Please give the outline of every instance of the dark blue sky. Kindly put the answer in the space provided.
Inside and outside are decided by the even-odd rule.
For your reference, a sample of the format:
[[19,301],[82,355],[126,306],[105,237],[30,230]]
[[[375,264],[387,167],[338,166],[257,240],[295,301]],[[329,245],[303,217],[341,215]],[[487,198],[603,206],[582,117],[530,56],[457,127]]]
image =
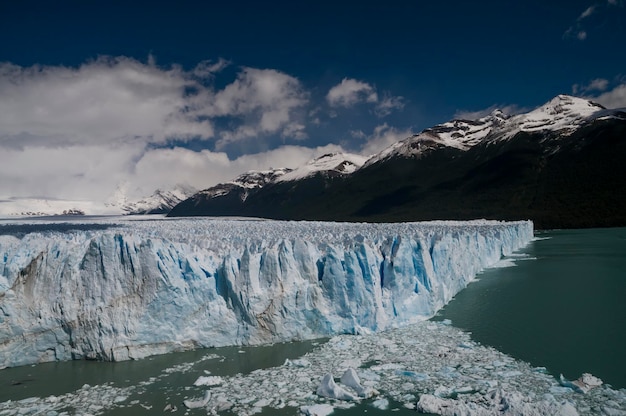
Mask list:
[[[4,2],[0,5],[0,60],[26,66],[36,64],[77,66],[100,55],[126,56],[145,61],[150,53],[160,65],[180,64],[189,69],[205,59],[225,58],[237,66],[277,69],[298,78],[315,94],[323,97],[327,90],[345,77],[357,79],[406,98],[403,114],[392,119],[396,124],[424,128],[452,117],[459,110],[478,110],[497,104],[513,104],[523,107],[538,106],[558,93],[571,93],[573,84],[586,84],[598,77],[617,82],[616,77],[626,76],[626,10],[623,5],[585,0],[551,1],[440,1],[432,2],[387,0],[372,2],[340,1],[327,2],[193,1],[105,1],[26,1]],[[584,41],[564,34],[587,8],[595,5],[597,10],[579,25],[588,35]]]
[[[626,106],[626,63],[626,8],[623,0],[513,1],[397,1],[359,2],[353,1],[315,2],[181,1],[27,1],[0,1],[0,61],[19,67],[26,84],[41,87],[54,68],[59,80],[60,67],[87,68],[101,56],[125,57],[166,70],[178,65],[186,72],[186,80],[199,62],[225,60],[230,64],[200,81],[214,94],[238,80],[249,86],[268,75],[282,87],[290,85],[284,99],[296,99],[287,105],[289,116],[272,113],[264,129],[260,127],[267,108],[244,109],[246,100],[233,102],[232,89],[237,89],[240,98],[246,96],[239,84],[230,89],[231,100],[217,110],[206,96],[202,115],[194,121],[207,120],[212,130],[197,138],[169,136],[167,140],[147,140],[154,147],[180,146],[196,150],[225,151],[231,159],[246,154],[275,149],[286,144],[309,147],[335,143],[350,151],[365,151],[368,141],[391,132],[399,136],[457,117],[499,106],[512,111],[539,106],[561,92],[597,98],[606,104]],[[17,143],[17,131],[39,137],[47,133],[33,128],[45,124],[37,118],[3,133],[6,143]],[[258,77],[242,74],[247,68],[277,71]],[[109,102],[95,93],[93,114]],[[336,101],[330,100],[329,91],[347,80]],[[35,75],[27,69],[36,64],[48,68]],[[49,134],[70,135],[54,125]],[[144,132],[130,128],[126,135],[140,137]],[[109,69],[120,67],[119,63],[99,63]],[[84,107],[87,101],[76,100],[76,106]],[[77,79],[91,76],[86,69]],[[278,73],[291,77],[276,81]]]

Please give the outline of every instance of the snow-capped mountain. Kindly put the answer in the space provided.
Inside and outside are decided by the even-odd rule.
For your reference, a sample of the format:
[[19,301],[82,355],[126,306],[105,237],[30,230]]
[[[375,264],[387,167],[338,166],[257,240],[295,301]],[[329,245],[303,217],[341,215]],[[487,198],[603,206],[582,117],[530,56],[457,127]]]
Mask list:
[[229,182],[219,184],[210,188],[197,192],[205,198],[215,198],[230,194],[237,193],[242,201],[246,200],[250,190],[258,189],[277,180],[293,170],[286,168],[273,169],[262,171],[250,171],[241,175]]
[[185,184],[178,184],[171,188],[167,189],[157,189],[149,196],[138,198],[133,198],[128,196],[130,192],[128,183],[122,181],[104,204],[108,209],[112,213],[119,215],[165,214],[169,212],[174,206],[196,193],[197,189]]
[[539,227],[576,227],[626,225],[626,139],[626,109],[606,109],[588,100],[561,94],[545,104],[525,114],[508,115],[498,110],[476,120],[453,120],[430,128],[396,143],[361,164],[364,158],[344,160],[348,169],[330,169],[321,174],[317,167],[342,167],[341,156],[325,156],[293,171],[285,172],[261,186],[246,191],[245,198],[233,198],[232,193],[223,188],[210,199],[197,194],[170,211],[172,216],[199,215],[230,215],[274,218],[361,221],[382,221],[489,218],[506,219],[532,218]]
[[157,189],[151,196],[132,202],[126,201],[121,207],[124,212],[128,214],[166,214],[175,206],[198,191],[190,186],[180,184],[169,190],[165,190]]
[[290,181],[299,180],[314,175],[319,172],[328,174],[343,175],[352,173],[362,166],[368,158],[360,155],[345,153],[330,153],[321,156],[310,161],[303,166],[297,168],[277,178],[276,181]]
[[399,156],[408,157],[415,157],[429,151],[445,147],[467,150],[478,144],[485,142],[494,142],[510,139],[520,132],[539,132],[545,135],[557,133],[561,135],[567,135],[585,124],[590,122],[599,117],[606,117],[605,108],[598,104],[584,99],[566,95],[559,95],[547,103],[527,113],[512,116],[505,114],[500,110],[495,110],[490,114],[476,120],[454,120],[426,129],[420,133],[396,143],[369,159],[365,165],[371,165],[385,159]]
[[217,203],[229,206],[227,214],[219,214],[234,216],[239,215],[242,204],[246,204],[249,197],[268,187],[291,184],[296,185],[301,181],[317,177],[324,181],[349,175],[363,165],[367,158],[359,155],[344,153],[330,153],[318,157],[295,169],[284,168],[261,171],[250,171],[241,175],[229,182],[223,183],[201,191],[179,205],[186,209],[177,208],[181,212],[185,212],[189,209],[194,210],[194,207],[202,207],[206,201],[220,201]]

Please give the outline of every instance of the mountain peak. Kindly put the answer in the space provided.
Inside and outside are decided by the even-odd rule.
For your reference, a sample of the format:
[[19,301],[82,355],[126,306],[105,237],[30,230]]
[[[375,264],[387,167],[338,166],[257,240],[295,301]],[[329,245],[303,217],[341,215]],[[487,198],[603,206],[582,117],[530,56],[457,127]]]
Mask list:
[[605,109],[604,107],[599,104],[593,102],[585,99],[564,94],[560,94],[539,108],[540,109],[552,115],[569,112],[576,112],[582,115],[590,115],[595,112]]
[[340,152],[328,153],[311,160],[304,165],[288,173],[277,179],[279,182],[297,180],[314,174],[317,172],[333,172],[341,174],[346,174],[351,173],[360,168],[368,158],[364,156],[354,154]]

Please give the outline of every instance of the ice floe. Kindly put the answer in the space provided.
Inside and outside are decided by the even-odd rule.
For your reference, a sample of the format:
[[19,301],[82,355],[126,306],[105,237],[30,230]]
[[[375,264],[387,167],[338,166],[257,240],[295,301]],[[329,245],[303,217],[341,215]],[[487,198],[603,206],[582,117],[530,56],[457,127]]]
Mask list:
[[[573,382],[569,385],[549,375],[545,370],[514,359],[494,349],[472,341],[469,335],[451,326],[433,322],[420,322],[403,327],[372,334],[335,336],[298,359],[286,360],[283,365],[230,376],[219,376],[222,383],[209,386],[178,386],[176,392],[168,394],[169,411],[184,406],[211,415],[227,410],[235,415],[250,415],[264,410],[292,408],[293,414],[318,415],[341,414],[340,410],[362,402],[378,408],[405,408],[445,415],[616,415],[626,415],[626,390],[616,390],[604,385],[596,377],[586,374],[576,381],[592,387],[583,395]],[[147,408],[154,404],[141,393],[179,373],[206,380],[207,358],[163,369],[159,374],[133,386],[117,387],[111,384],[85,386],[69,394],[0,403],[0,415],[51,414],[103,415],[115,408]],[[357,392],[361,390],[375,389],[380,395],[370,398]],[[355,368],[346,368],[346,364],[361,363]],[[216,354],[206,354],[211,358],[217,358]],[[342,375],[336,380],[331,374]]]

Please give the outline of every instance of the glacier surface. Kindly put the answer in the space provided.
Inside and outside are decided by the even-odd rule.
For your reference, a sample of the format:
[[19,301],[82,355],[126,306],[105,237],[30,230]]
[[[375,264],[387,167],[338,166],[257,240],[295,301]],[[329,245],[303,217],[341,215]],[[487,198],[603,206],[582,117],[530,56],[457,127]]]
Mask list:
[[431,317],[484,268],[497,264],[500,258],[525,245],[533,238],[533,223],[488,221],[369,224],[191,219],[148,220],[112,219],[79,219],[71,223],[33,222],[22,224],[15,221],[0,223],[0,368],[48,361],[75,359],[125,360],[192,348],[232,345],[252,345],[289,340],[309,339],[343,333],[367,334]]

